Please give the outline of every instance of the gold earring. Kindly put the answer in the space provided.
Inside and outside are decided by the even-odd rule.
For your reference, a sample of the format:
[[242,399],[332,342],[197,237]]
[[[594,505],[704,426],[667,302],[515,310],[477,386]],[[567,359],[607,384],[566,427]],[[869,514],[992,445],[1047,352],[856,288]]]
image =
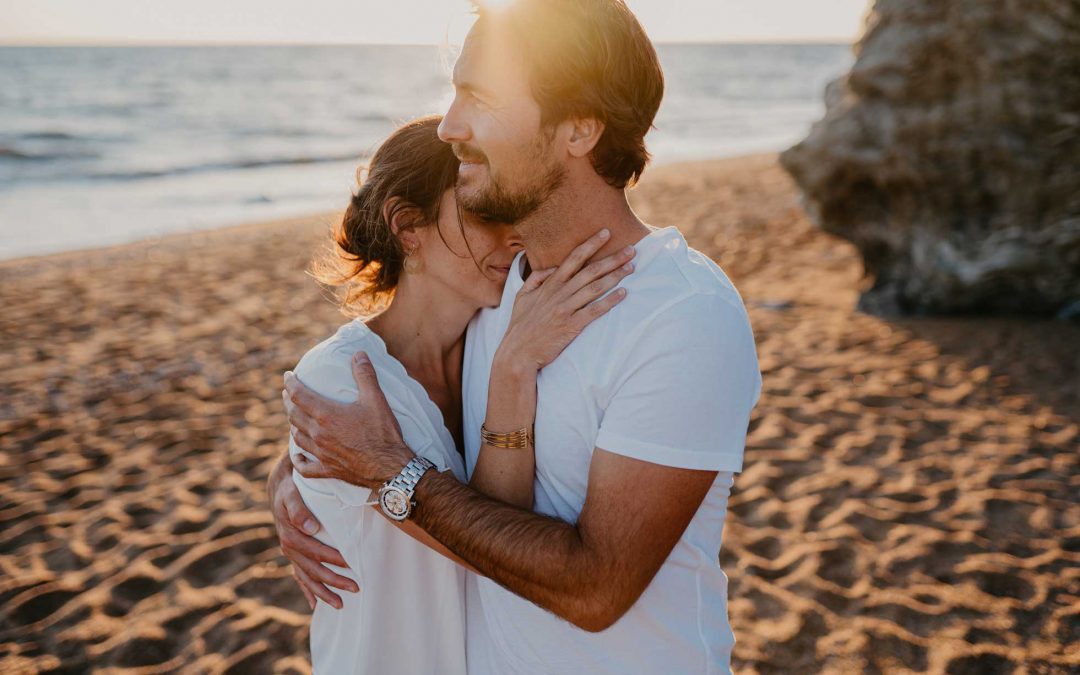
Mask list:
[[420,262],[414,253],[405,256],[404,263],[404,268],[406,272],[413,274],[419,271],[420,267]]

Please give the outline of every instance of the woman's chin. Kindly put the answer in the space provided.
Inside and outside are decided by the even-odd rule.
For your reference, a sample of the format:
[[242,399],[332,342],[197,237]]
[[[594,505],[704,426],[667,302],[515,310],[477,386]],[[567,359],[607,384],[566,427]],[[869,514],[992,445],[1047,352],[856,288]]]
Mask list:
[[500,282],[494,290],[489,295],[487,304],[485,306],[489,308],[494,308],[499,306],[502,302],[504,282]]

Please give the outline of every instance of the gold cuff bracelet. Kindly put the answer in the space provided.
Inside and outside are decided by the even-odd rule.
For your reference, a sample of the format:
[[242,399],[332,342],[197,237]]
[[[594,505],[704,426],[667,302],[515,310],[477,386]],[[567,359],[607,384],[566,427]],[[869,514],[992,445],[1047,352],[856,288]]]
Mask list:
[[481,429],[481,438],[483,444],[495,447],[509,449],[525,449],[531,446],[533,441],[533,432],[531,427],[526,427],[512,432],[504,433],[495,433],[488,430],[485,423]]

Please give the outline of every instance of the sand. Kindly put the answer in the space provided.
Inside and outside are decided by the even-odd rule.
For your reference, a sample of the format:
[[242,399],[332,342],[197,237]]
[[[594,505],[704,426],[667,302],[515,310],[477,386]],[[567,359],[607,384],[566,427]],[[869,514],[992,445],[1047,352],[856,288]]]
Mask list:
[[[765,385],[751,421],[745,472],[736,480],[721,558],[731,583],[730,612],[737,640],[733,662],[737,672],[840,672],[1063,673],[1080,669],[1080,327],[1061,322],[981,318],[884,320],[854,311],[862,271],[852,246],[815,229],[800,210],[796,192],[772,155],[653,168],[631,196],[636,209],[655,225],[679,225],[693,245],[716,259],[736,283],[751,313]],[[285,424],[279,397],[281,373],[344,320],[303,269],[335,214],[172,237],[118,248],[0,263],[0,672],[311,672],[306,648],[310,611],[279,551],[265,496],[265,478],[283,447]]]

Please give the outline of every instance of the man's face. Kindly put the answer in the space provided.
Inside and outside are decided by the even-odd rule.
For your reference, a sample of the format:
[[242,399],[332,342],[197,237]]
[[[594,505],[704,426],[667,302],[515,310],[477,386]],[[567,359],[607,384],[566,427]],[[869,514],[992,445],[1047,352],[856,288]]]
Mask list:
[[452,145],[461,162],[456,195],[459,203],[465,208],[501,222],[516,223],[532,213],[562,183],[566,170],[556,151],[556,128],[541,128],[541,111],[529,88],[527,72],[520,56],[506,42],[507,32],[494,24],[470,32],[454,70],[455,97],[439,128],[439,137]]

